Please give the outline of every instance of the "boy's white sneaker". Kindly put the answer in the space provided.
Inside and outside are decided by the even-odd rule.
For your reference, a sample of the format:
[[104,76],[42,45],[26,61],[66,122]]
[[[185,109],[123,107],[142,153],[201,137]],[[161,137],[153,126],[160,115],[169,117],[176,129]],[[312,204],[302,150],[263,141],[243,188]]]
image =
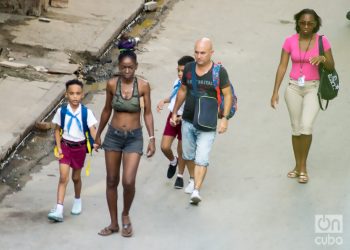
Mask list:
[[63,222],[63,214],[62,212],[58,212],[57,209],[52,209],[48,215],[48,219],[56,222]]
[[82,209],[82,204],[81,199],[74,199],[73,208],[72,206],[71,214],[75,215],[79,215],[81,213]]
[[190,200],[190,204],[195,205],[197,205],[200,201],[201,203],[201,198],[199,194],[199,191],[198,190],[194,190],[191,196]]
[[190,179],[188,184],[186,188],[185,189],[185,193],[189,194],[193,193],[194,189],[194,180],[192,179]]

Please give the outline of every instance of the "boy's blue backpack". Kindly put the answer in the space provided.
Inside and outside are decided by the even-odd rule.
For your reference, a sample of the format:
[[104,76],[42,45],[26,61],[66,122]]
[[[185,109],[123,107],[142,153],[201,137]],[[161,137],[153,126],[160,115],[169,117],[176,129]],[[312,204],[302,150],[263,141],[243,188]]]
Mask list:
[[[219,63],[214,63],[213,70],[212,69],[213,77],[213,81],[215,88],[217,92],[218,108],[218,114],[219,118],[222,118],[223,117],[224,107],[224,97],[220,89],[220,76],[219,78],[220,67],[222,67],[223,66]],[[229,113],[227,117],[229,118],[233,117],[237,110],[237,97],[235,94],[235,92],[232,84],[230,81],[230,86],[232,93],[232,105]]]
[[[82,105],[81,104],[82,110],[82,118],[83,132],[86,138],[86,142],[87,152],[88,153],[92,155],[92,146],[94,143],[94,141],[91,135],[90,130],[88,126],[87,121],[88,110],[86,106]],[[67,104],[63,104],[61,107],[60,118],[61,116],[61,126],[62,130],[63,130],[65,123],[65,117],[67,113]]]

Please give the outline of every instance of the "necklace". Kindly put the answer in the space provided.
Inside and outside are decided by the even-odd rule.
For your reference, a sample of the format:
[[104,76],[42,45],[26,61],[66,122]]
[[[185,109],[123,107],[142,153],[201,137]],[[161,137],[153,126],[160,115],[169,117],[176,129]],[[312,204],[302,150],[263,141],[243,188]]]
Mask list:
[[303,59],[301,57],[301,50],[300,35],[299,36],[299,52],[300,68],[300,75],[301,77],[303,72],[303,68],[305,61],[306,55],[309,49],[313,36],[312,35],[308,43]]
[[130,84],[126,84],[124,83],[125,86],[123,90],[123,86],[122,88],[123,82],[121,85],[121,93],[123,98],[125,99],[129,98],[129,93],[132,93],[133,91],[133,84],[132,87],[130,89],[126,89],[126,87],[127,86]]

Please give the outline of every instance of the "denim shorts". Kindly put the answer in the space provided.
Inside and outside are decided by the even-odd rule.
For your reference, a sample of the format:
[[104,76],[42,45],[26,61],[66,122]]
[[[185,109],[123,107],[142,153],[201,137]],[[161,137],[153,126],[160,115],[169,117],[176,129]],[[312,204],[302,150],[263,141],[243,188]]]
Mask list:
[[143,139],[142,128],[134,129],[135,130],[126,131],[118,129],[113,128],[110,124],[108,128],[104,141],[102,145],[103,149],[107,151],[113,151],[131,153],[135,152],[140,154],[141,156],[143,153]]
[[182,120],[182,137],[183,159],[186,160],[193,160],[196,165],[207,167],[209,164],[209,155],[216,135],[216,131],[211,131],[207,132],[201,131],[195,128],[192,123]]

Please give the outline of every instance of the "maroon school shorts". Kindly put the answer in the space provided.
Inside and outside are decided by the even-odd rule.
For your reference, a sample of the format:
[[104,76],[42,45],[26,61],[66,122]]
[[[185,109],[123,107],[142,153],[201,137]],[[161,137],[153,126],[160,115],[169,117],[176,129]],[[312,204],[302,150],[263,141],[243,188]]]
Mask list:
[[80,169],[84,167],[84,163],[86,156],[86,142],[73,142],[66,140],[62,139],[61,143],[61,147],[63,156],[63,158],[59,160],[60,165],[61,164],[66,164],[70,166],[71,168],[76,169]]
[[170,121],[171,115],[172,117],[172,112],[170,112],[166,121],[165,129],[164,130],[163,135],[175,137],[174,138],[177,136],[178,140],[181,141],[182,139],[181,126],[181,122],[175,126],[176,127],[171,126]]

